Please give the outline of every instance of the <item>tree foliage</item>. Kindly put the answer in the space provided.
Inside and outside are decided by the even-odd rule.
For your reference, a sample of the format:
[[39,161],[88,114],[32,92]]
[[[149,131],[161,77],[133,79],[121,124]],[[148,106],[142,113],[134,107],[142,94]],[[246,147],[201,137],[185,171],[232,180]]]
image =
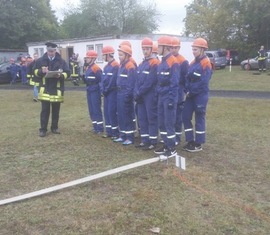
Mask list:
[[247,55],[256,49],[261,45],[265,45],[270,50],[270,27],[268,23],[270,20],[270,1],[268,0],[220,0],[193,0],[193,2],[186,7],[185,32],[187,36],[201,36],[206,38],[212,48],[225,48],[223,47],[239,49]]
[[0,9],[0,48],[22,48],[26,46],[26,42],[35,41],[41,41],[55,38],[59,37],[59,29],[57,21],[54,15],[54,13],[51,9],[49,0],[1,0]]
[[98,0],[100,1],[92,0],[81,0],[81,6],[75,11],[73,10],[66,12],[65,17],[62,23],[63,30],[67,33],[67,37],[73,38],[76,37],[83,37],[95,35],[126,34],[137,34],[150,33],[158,28],[157,19],[159,13],[157,12],[155,4],[143,4],[138,0]]

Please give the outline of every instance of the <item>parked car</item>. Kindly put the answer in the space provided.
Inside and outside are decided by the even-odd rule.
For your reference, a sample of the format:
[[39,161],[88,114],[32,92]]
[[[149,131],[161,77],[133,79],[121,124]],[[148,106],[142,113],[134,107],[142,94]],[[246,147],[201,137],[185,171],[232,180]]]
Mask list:
[[[258,59],[256,56],[255,58],[247,59],[241,62],[240,64],[242,69],[245,70],[255,70],[259,68],[258,63]],[[270,51],[267,52],[266,68],[269,69],[270,67]]]
[[227,64],[226,55],[226,51],[220,50],[217,50],[213,51],[207,51],[205,52],[208,57],[209,58],[213,69],[218,68],[225,68]]
[[[5,62],[1,64],[0,65],[0,84],[9,83],[11,82],[11,76],[9,70],[7,69],[10,65],[10,63],[9,62]],[[17,81],[19,81],[20,80],[19,75],[18,73],[17,77]]]
[[239,55],[237,50],[233,50],[230,49],[226,50],[227,54],[226,55],[227,65],[231,65],[230,64],[231,61],[232,65],[238,65],[240,61],[239,60]]

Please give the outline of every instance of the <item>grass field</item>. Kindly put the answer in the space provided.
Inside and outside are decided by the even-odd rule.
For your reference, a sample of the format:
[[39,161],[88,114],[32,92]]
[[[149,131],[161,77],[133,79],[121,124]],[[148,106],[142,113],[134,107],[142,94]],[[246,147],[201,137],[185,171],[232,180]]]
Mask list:
[[210,85],[210,88],[214,90],[233,90],[256,91],[270,91],[270,76],[268,72],[267,73],[263,73],[260,75],[255,75],[259,72],[257,71],[248,71],[242,70],[240,66],[232,66],[231,71],[230,70],[229,66],[228,66],[224,69],[222,69],[214,70],[212,78]]
[[[41,235],[54,234],[127,235],[153,234],[150,229],[156,227],[160,228],[160,234],[173,235],[205,234],[216,235],[247,234],[268,235],[270,230],[270,167],[269,148],[270,138],[270,125],[269,116],[270,104],[267,100],[210,98],[207,115],[207,141],[202,152],[192,154],[181,150],[182,143],[177,148],[179,154],[186,158],[187,170],[179,172],[175,167],[174,160],[170,160],[168,165],[164,162],[155,163],[57,192],[17,203],[0,206],[0,235],[21,234]],[[132,146],[126,147],[113,143],[108,139],[104,139],[89,132],[91,128],[87,110],[85,92],[67,91],[65,95],[65,102],[61,107],[60,125],[61,135],[48,134],[46,138],[38,138],[40,104],[32,102],[32,90],[1,90],[0,95],[1,100],[0,107],[1,112],[0,141],[0,200],[49,187],[145,159],[154,157],[153,153],[139,151]],[[216,87],[217,78],[224,82],[226,71],[216,70],[211,86]],[[265,81],[269,77],[265,75]]]

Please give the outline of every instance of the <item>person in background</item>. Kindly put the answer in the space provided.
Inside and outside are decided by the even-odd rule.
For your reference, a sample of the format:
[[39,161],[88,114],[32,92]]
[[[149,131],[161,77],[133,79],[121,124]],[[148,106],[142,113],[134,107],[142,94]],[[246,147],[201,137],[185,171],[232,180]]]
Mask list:
[[120,66],[118,71],[117,82],[118,91],[117,94],[117,109],[119,129],[120,133],[120,137],[114,140],[114,142],[119,142],[126,146],[134,143],[135,122],[134,117],[135,117],[134,110],[134,104],[133,95],[135,83],[137,75],[136,67],[134,63],[130,59],[132,55],[132,49],[126,45],[122,45],[118,50],[118,54],[120,62]]
[[71,76],[72,82],[75,86],[79,86],[79,82],[80,70],[78,58],[76,54],[74,53],[73,53],[69,60],[70,67],[71,71]]
[[189,65],[188,61],[181,55],[179,53],[180,48],[181,44],[180,40],[176,37],[173,37],[172,40],[173,40],[173,44],[171,52],[175,57],[179,66],[179,80],[178,99],[176,113],[176,123],[175,127],[176,139],[176,145],[180,144],[182,132],[182,123],[183,125],[182,118],[182,112],[184,107],[185,97],[184,88],[185,82],[185,78],[188,71]]
[[[185,131],[185,135],[187,143],[183,148],[185,150],[191,152],[197,152],[202,150],[202,144],[205,143],[206,127],[205,121],[206,111],[209,95],[209,82],[211,78],[212,74],[212,69],[211,64],[209,58],[205,54],[205,50],[208,49],[208,44],[206,40],[202,38],[198,38],[193,41],[192,47],[192,51],[195,59],[191,63],[188,72],[186,76],[185,89],[186,95],[186,99],[183,111],[183,122]],[[192,121],[193,113],[195,114],[195,133],[194,133]]]
[[[40,58],[36,61],[34,72],[35,76],[40,79],[40,87],[39,91],[38,98],[41,102],[41,107],[39,137],[45,137],[47,132],[47,128],[50,114],[50,109],[52,113],[51,118],[52,118],[51,125],[51,132],[54,134],[60,134],[58,127],[59,118],[60,110],[60,105],[64,100],[64,80],[70,76],[70,71],[68,65],[65,60],[63,60],[61,56],[57,51],[57,44],[50,42],[45,44],[47,47],[47,52]],[[49,71],[59,71],[59,72],[50,77],[48,74]]]
[[141,143],[136,147],[142,148],[144,150],[152,150],[156,147],[158,140],[158,126],[157,103],[156,87],[157,83],[157,67],[160,62],[152,53],[153,45],[153,41],[149,38],[144,38],[141,43],[142,50],[144,55],[144,59],[138,67],[137,72],[138,73],[135,85],[134,94],[134,98],[137,105],[138,114],[137,112],[138,121],[140,128]]
[[20,70],[20,66],[16,64],[14,58],[10,58],[10,64],[7,68],[7,69],[10,73],[11,77],[11,81],[10,84],[15,84],[18,77],[19,72]]
[[119,63],[114,59],[114,54],[115,52],[113,47],[109,46],[105,46],[102,50],[103,60],[107,62],[108,62],[105,66],[103,70],[102,78],[101,83],[101,90],[104,97],[104,116],[105,120],[106,134],[102,137],[111,137],[113,140],[117,138],[119,134],[118,130],[117,109],[117,83],[116,85],[118,71],[119,67]]
[[86,85],[87,97],[88,109],[90,118],[91,118],[93,126],[93,132],[96,134],[102,134],[104,130],[103,123],[103,116],[101,108],[101,95],[100,84],[101,80],[102,72],[101,68],[95,63],[96,60],[98,55],[96,51],[92,50],[89,50],[86,54],[85,58],[88,65],[87,69],[86,69],[84,81]]
[[173,43],[172,37],[168,36],[161,36],[158,40],[158,53],[162,56],[162,60],[157,69],[158,83],[157,87],[158,97],[158,119],[160,134],[164,144],[161,148],[154,151],[157,154],[163,154],[168,157],[172,156],[177,154],[175,147],[175,136],[176,108],[178,100],[179,74],[179,67],[177,63],[176,58],[172,55],[171,50]]
[[27,73],[27,59],[25,57],[21,57],[20,65],[21,67],[21,82],[23,85],[27,85],[28,84]]
[[266,70],[266,64],[267,56],[266,49],[265,51],[263,44],[260,48],[260,50],[258,52],[258,60],[259,72],[263,72],[261,71],[265,72]]
[[38,92],[39,82],[38,78],[34,75],[34,70],[36,62],[39,57],[37,53],[34,53],[33,56],[33,60],[28,64],[27,69],[27,75],[29,82],[29,84],[33,86],[33,101],[36,102],[38,101]]

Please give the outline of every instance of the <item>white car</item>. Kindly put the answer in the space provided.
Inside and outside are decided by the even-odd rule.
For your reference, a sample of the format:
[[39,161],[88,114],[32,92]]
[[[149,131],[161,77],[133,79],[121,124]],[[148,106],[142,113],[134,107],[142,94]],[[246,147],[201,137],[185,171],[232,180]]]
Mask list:
[[[243,70],[255,70],[259,68],[258,63],[258,57],[254,57],[256,58],[247,59],[241,62],[240,64]],[[270,52],[267,52],[268,57],[267,55],[266,68],[269,69],[270,67]]]

